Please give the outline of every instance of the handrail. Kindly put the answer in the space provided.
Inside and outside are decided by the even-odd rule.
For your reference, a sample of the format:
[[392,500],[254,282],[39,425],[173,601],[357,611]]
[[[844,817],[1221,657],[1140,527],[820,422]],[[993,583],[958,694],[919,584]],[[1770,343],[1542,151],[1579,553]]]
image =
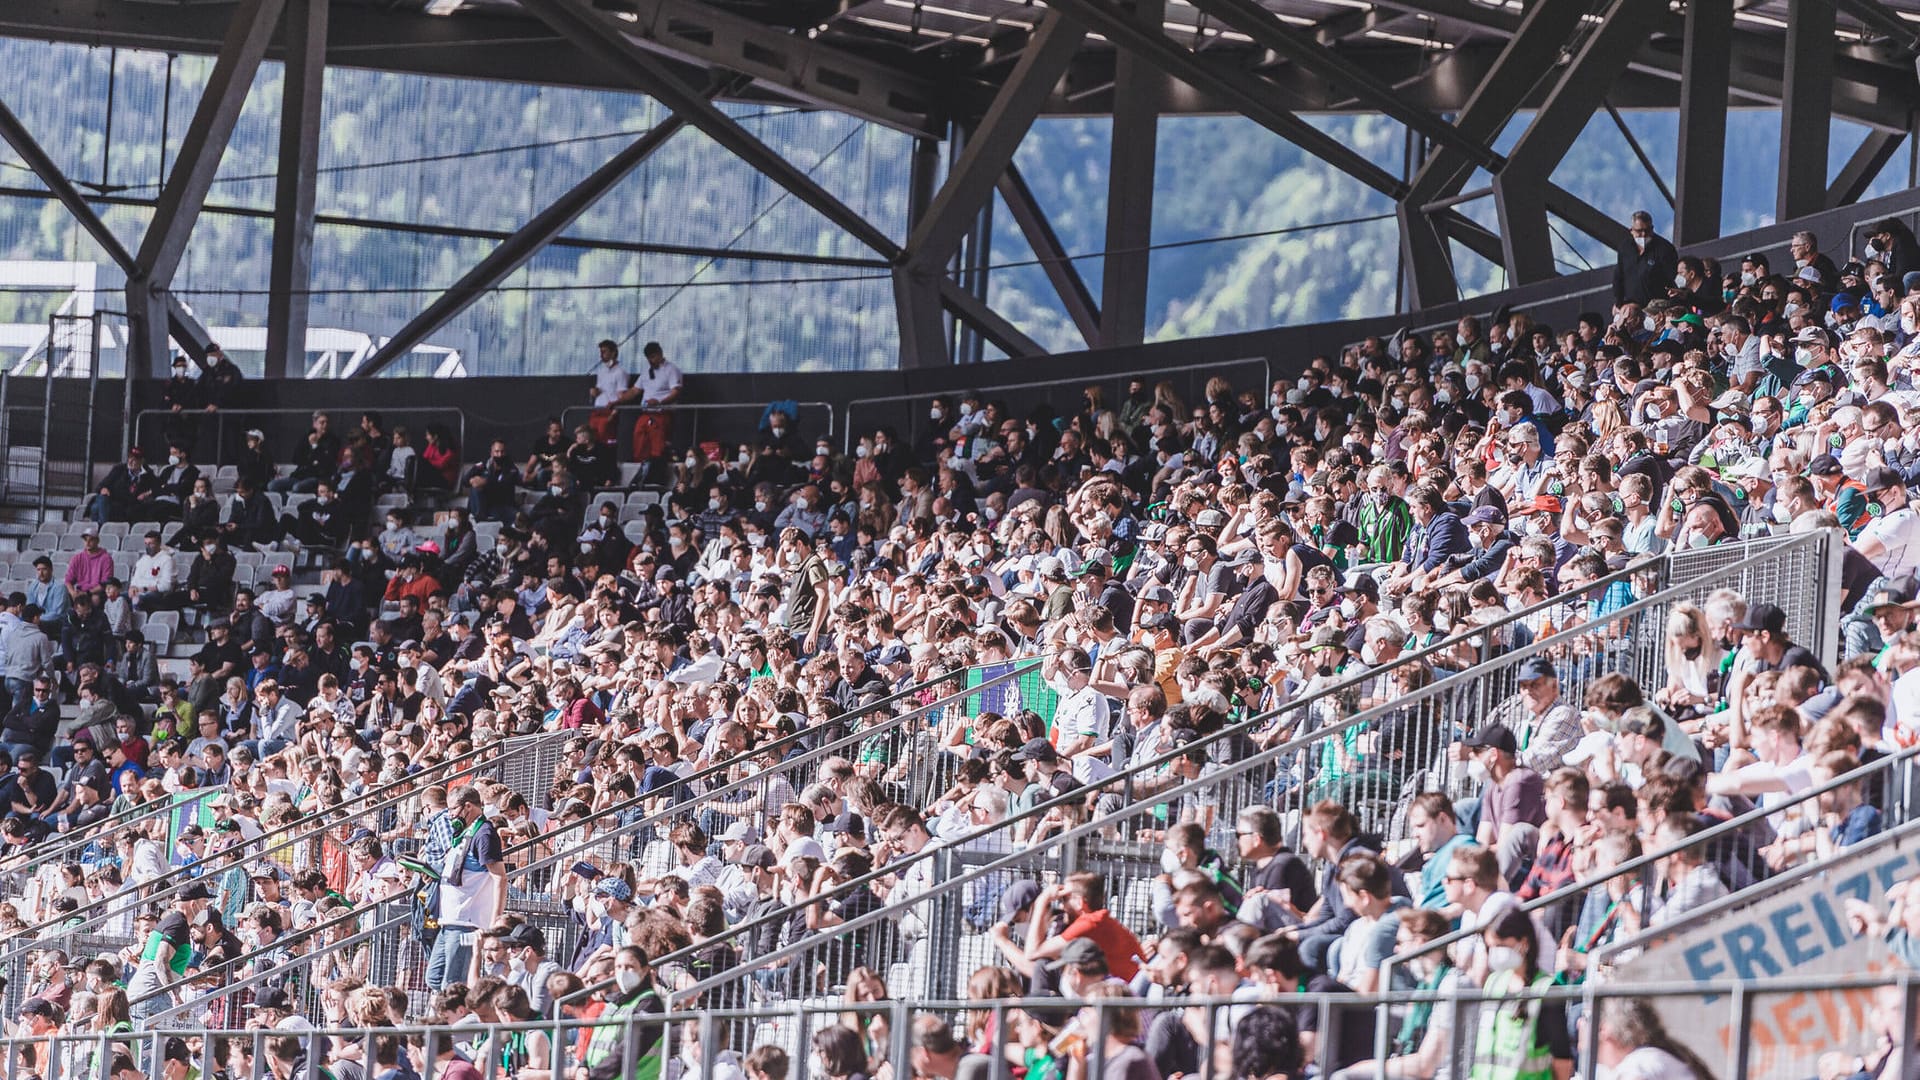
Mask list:
[[[1011,383],[993,383],[991,390],[996,395],[1008,391],[1043,389],[1092,383],[1122,382],[1136,378],[1151,379],[1168,375],[1220,369],[1242,364],[1260,363],[1263,369],[1262,393],[1268,391],[1272,384],[1272,362],[1270,357],[1256,356],[1132,370],[1103,372],[1098,374]],[[930,400],[937,397],[951,399],[958,397],[961,390],[906,393],[855,398],[846,402],[847,423],[843,436],[843,453],[850,453],[854,430],[852,418],[856,406]]]
[[80,833],[63,834],[66,839],[62,845],[49,851],[34,851],[27,861],[17,866],[7,867],[0,865],[0,871],[33,874],[52,863],[65,861],[69,854],[84,850],[101,842],[105,834],[120,827],[144,821],[176,811],[180,807],[224,793],[224,785],[214,787],[195,789],[192,798],[176,803],[162,803],[158,800],[149,800],[134,804],[119,813],[86,826]]
[[[350,909],[329,920],[299,930],[276,939],[271,945],[258,948],[160,987],[129,1002],[131,1006],[166,997],[202,979],[238,969],[274,953],[293,947],[340,926],[357,921],[369,913],[364,909]],[[236,984],[224,984],[218,991],[222,994],[234,992],[284,972],[277,967]],[[355,937],[371,934],[405,922],[409,916],[403,911]],[[350,938],[326,946],[316,953],[299,954],[299,960],[315,960],[347,945]],[[210,994],[181,1004],[147,1018],[149,1022],[174,1014],[214,995]]]
[[[925,680],[830,719],[829,723],[837,725],[859,720],[934,687],[990,665],[969,665]],[[502,853],[508,857],[552,840],[560,835],[633,808],[656,796],[637,794],[633,798],[600,809],[568,825],[557,828],[506,850]],[[814,731],[809,727],[751,748],[746,754],[721,760],[680,780],[680,785],[691,785],[727,771],[743,757],[792,746]],[[566,854],[626,833],[628,826],[614,832],[597,836],[560,854]],[[699,799],[719,793],[710,790],[675,804],[681,811],[696,809]],[[804,759],[822,757],[819,747],[792,761],[783,761],[779,767],[784,770],[803,763]],[[912,710],[893,719],[892,726],[899,725],[929,705]],[[890,727],[863,729],[862,738],[885,733]],[[550,859],[521,869],[522,874],[551,863]],[[1037,669],[1037,663],[1008,676],[1017,677]],[[968,694],[977,693],[982,687],[968,688]],[[993,686],[1007,680],[995,680]]]
[[[417,773],[381,786],[336,806],[325,808],[230,847],[223,855],[233,855],[273,840],[288,846],[309,841],[361,816],[389,808],[415,793],[401,792],[379,802],[369,801],[404,785],[439,782],[471,775],[483,768],[499,765],[540,745],[536,740],[498,754],[505,739],[472,750],[466,757],[450,759]],[[135,889],[127,889],[93,900],[61,916],[25,928],[14,940],[26,943],[0,954],[0,964],[34,948],[33,941],[40,932],[81,918],[80,922],[64,928],[70,932],[95,926],[112,917],[173,896],[200,880],[201,875],[188,873],[200,864],[192,864],[172,869]],[[313,820],[335,814],[353,803],[366,803],[345,817],[316,824]],[[427,775],[464,762],[470,763],[466,767],[431,781]],[[563,733],[543,732],[528,739],[558,738]],[[304,828],[311,830],[288,839],[285,834]],[[161,882],[172,882],[156,892],[150,890]],[[85,918],[86,913],[103,907],[107,909]],[[113,906],[120,899],[130,903]],[[484,754],[497,754],[481,760]]]
[[[904,726],[909,722],[1040,669],[1042,662],[1037,660],[940,699],[912,708],[878,728],[869,728],[851,732],[810,751],[800,759],[785,761],[768,772],[784,771],[831,756],[831,751],[838,751]],[[571,847],[509,871],[509,879],[521,876],[576,856],[583,851],[658,824],[662,821],[700,809],[700,799],[709,799],[746,788],[764,776],[763,771],[700,794],[699,798],[678,801],[664,809],[583,841]],[[680,782],[689,784],[699,777],[730,768],[736,759],[728,760]],[[975,670],[978,666],[959,669],[940,679],[926,680],[921,689]],[[634,800],[601,810],[596,816],[603,816],[642,801],[649,796],[637,796]],[[538,845],[546,836],[516,846],[503,853],[508,856]]]
[[[773,401],[763,402],[691,402],[677,401],[669,405],[651,408],[634,401],[611,408],[615,415],[622,416],[643,412],[661,412],[669,414],[692,414],[692,429],[688,434],[688,445],[698,445],[699,415],[704,412],[715,412],[732,410],[765,411]],[[838,429],[838,410],[833,402],[823,400],[793,401],[798,409],[821,408],[827,412],[827,425],[825,437],[831,437]],[[573,426],[567,419],[576,414],[592,414],[603,410],[599,407],[588,405],[569,405],[562,409],[560,415],[562,425],[571,431]],[[792,417],[797,423],[799,417]]]
[[[230,408],[221,407],[209,412],[174,411],[170,409],[143,409],[136,412],[132,420],[132,446],[143,446],[142,426],[150,417],[167,417],[194,418],[196,423],[210,417],[214,420],[213,460],[208,463],[216,467],[223,465],[227,442],[224,436],[225,418],[229,416],[310,416],[317,411],[330,414],[369,411],[361,408],[348,409],[344,407],[294,408],[290,407]],[[464,453],[466,445],[466,411],[456,406],[422,405],[418,406],[397,406],[389,410],[397,415],[422,413],[453,414],[457,420],[459,446]],[[98,490],[92,479],[88,476],[86,491],[91,494]],[[414,443],[416,449],[425,443]]]
[[[1063,805],[1088,802],[1090,796],[1175,759],[1203,750],[1208,746],[1372,679],[1442,648],[1447,642],[1399,657],[1393,664],[1366,672],[1175,749],[1159,757],[1043,801],[1021,813],[965,833],[847,881],[829,891],[729,928],[723,937],[737,937],[887,877],[921,861],[983,839],[1018,822],[1032,819]],[[1124,821],[1150,806],[1166,804],[1213,787],[1364,724],[1386,717],[1405,707],[1405,699],[1397,699],[1311,731],[1219,768],[1213,773],[1157,793],[1151,803],[1133,803],[1046,839],[1049,846],[1058,846]],[[752,961],[754,967],[773,963],[816,947],[820,942],[901,913],[1033,854],[1031,849],[1016,851],[975,868],[974,874],[942,882],[898,904],[890,904],[816,934],[809,935]],[[1686,596],[1690,582],[1667,588],[1608,613],[1602,620],[1584,623],[1503,653],[1502,659],[1524,659],[1591,633],[1598,624],[1624,621],[1652,607]],[[1430,699],[1479,682],[1483,676],[1476,666],[1423,687],[1418,696]],[[1725,574],[1755,567],[1777,550],[1819,541],[1817,533],[1793,537],[1712,573]],[[684,959],[712,943],[713,938],[658,959],[656,963]],[[687,987],[682,993],[695,993],[727,982],[724,972]],[[1503,623],[1460,629],[1463,634],[1483,633]],[[1505,623],[1545,606],[1538,604],[1524,612],[1511,613]],[[1602,586],[1601,580],[1580,587],[1582,593]]]
[[[1685,840],[1625,861],[1605,873],[1576,881],[1520,905],[1520,910],[1531,913],[1579,897],[1594,887],[1639,871],[1675,854],[1740,831],[1749,826],[1836,789],[1866,779],[1868,775],[1914,759],[1920,752],[1920,744],[1865,764],[1771,806],[1760,807],[1697,832]],[[1482,932],[1482,928],[1454,930],[1410,951],[1389,956],[1381,964],[1383,978],[1390,978],[1394,969],[1437,949],[1446,947]],[[1778,879],[1770,877],[1753,885],[1773,884]]]
[[[1630,938],[1610,943],[1591,954],[1593,964],[1603,964],[1619,953],[1650,946],[1660,938],[1684,931],[1727,910],[1752,904],[1764,894],[1773,894],[1811,878],[1832,872],[1842,860],[1870,855],[1877,847],[1905,843],[1920,835],[1920,820],[1908,820],[1890,827],[1860,843],[1836,852],[1832,859],[1806,861],[1686,913],[1677,920],[1657,926],[1644,926]],[[1879,765],[1896,759],[1890,757],[1868,764]],[[1783,803],[1772,809],[1777,812],[1793,804]]]

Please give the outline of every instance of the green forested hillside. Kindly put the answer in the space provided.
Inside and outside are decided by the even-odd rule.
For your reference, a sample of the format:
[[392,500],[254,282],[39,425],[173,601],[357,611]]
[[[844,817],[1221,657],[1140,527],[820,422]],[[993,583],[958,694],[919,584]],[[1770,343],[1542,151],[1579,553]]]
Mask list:
[[[625,251],[597,244],[652,244],[850,258],[870,253],[698,134],[682,133],[570,229],[574,245],[552,247],[434,339],[465,351],[476,374],[580,368],[597,337],[663,338],[701,370],[888,368],[896,350],[890,287],[882,274],[839,266]],[[488,251],[492,241],[466,233],[510,231],[659,118],[657,106],[636,96],[337,70],[329,73],[319,212],[448,231],[445,235],[322,223],[315,241],[315,326],[387,334]],[[1159,130],[1149,336],[1175,338],[1382,313],[1396,303],[1397,243],[1389,202],[1248,121],[1226,117],[1168,117]],[[0,40],[0,93],[73,177],[118,200],[151,200],[188,122],[211,61]],[[212,325],[258,325],[264,316],[272,198],[280,70],[268,64],[257,81],[177,284]],[[907,139],[833,114],[741,106],[735,111],[756,134],[809,166],[822,184],[896,238],[904,233]],[[1072,253],[1103,249],[1109,124],[1099,119],[1042,120],[1022,146],[1017,162]],[[1605,116],[1591,125],[1554,179],[1615,215],[1644,205],[1664,220],[1666,207]],[[1740,111],[1730,125],[1725,226],[1740,229],[1768,219],[1777,159],[1777,113]],[[105,260],[53,202],[0,192],[0,260]],[[992,273],[992,303],[1050,349],[1082,347],[1038,267],[1011,265]],[[1403,129],[1380,117],[1333,117],[1315,121],[1390,171],[1403,169]],[[1629,119],[1655,162],[1675,159],[1672,115],[1635,114]],[[1003,206],[997,211],[991,262],[1018,265],[1032,256]],[[44,318],[46,294],[0,290],[0,322]],[[109,222],[134,247],[148,212],[138,205],[104,205]],[[1559,255],[1571,270],[1608,256],[1565,227]],[[1499,270],[1463,253],[1460,274],[1474,292],[1499,287]],[[39,186],[10,155],[0,155],[0,190]],[[1851,152],[1861,133],[1836,130],[1833,168]],[[1100,259],[1077,262],[1097,296]],[[110,64],[114,75],[111,142],[105,105]],[[1904,184],[1899,166],[1876,188],[1876,194]],[[1490,206],[1464,208],[1490,221]]]

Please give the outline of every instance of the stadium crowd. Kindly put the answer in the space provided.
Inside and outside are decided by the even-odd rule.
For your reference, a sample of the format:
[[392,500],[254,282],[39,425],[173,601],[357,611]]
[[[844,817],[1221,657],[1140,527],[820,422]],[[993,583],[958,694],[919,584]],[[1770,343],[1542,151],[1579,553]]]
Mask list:
[[[1101,781],[1150,763],[1144,783],[1172,786],[1633,602],[1649,586],[1623,569],[1667,551],[1826,528],[1846,537],[1839,665],[1830,672],[1770,598],[1722,592],[1668,619],[1665,686],[1602,675],[1572,701],[1549,657],[1526,662],[1517,694],[1468,730],[1420,732],[1391,718],[1330,740],[1262,804],[1210,809],[1186,800],[1154,836],[1164,852],[1152,911],[1115,913],[1096,875],[1012,886],[990,898],[994,961],[966,981],[971,999],[1233,996],[1232,1010],[1106,1011],[1103,1073],[1135,1080],[1183,1075],[1298,1076],[1318,1052],[1318,1009],[1287,1004],[1292,992],[1475,987],[1503,999],[1590,977],[1588,957],[1768,876],[1867,840],[1882,829],[1883,787],[1847,785],[1754,822],[1735,842],[1677,851],[1647,880],[1619,876],[1529,915],[1518,907],[1913,744],[1920,520],[1907,495],[1920,473],[1920,246],[1897,220],[1875,227],[1869,259],[1824,255],[1805,233],[1777,269],[1759,252],[1727,266],[1681,255],[1637,218],[1610,309],[1550,328],[1519,312],[1360,344],[1264,388],[1212,380],[1196,402],[1141,377],[1116,401],[1090,386],[1074,410],[1016,409],[992,392],[935,397],[911,426],[859,432],[849,455],[774,408],[751,442],[673,448],[679,372],[655,345],[636,374],[603,344],[590,424],[462,458],[440,430],[420,450],[371,412],[343,437],[318,413],[283,476],[262,431],[248,433],[233,497],[221,500],[192,465],[192,424],[172,430],[165,469],[129,459],[87,508],[96,523],[162,519],[124,582],[90,536],[59,578],[50,559],[0,613],[6,862],[0,949],[61,935],[85,904],[189,881],[161,906],[126,905],[104,921],[131,944],[99,956],[35,948],[18,1034],[117,1032],[179,1003],[193,1022],[276,1029],[656,1014],[707,975],[737,971],[747,1001],[843,993],[851,1006],[890,998],[884,971],[856,965],[773,978],[758,959],[929,888],[927,850],[1087,787],[1067,822],[1105,813]],[[1643,1003],[1580,1018],[1565,1008],[1415,1007],[1391,1036],[1388,1076],[1566,1077],[1583,1022],[1614,1078],[1708,1076]],[[962,1032],[924,1017],[894,1062],[882,1015],[854,1011],[811,1036],[807,1076],[986,1076],[999,1046],[1022,1077],[1088,1077],[1088,1014],[1014,1009],[999,1033],[985,1011]],[[544,1075],[552,1049],[541,1036],[440,1048],[383,1036],[370,1063],[355,1042],[227,1041],[214,1060],[298,1076],[313,1052],[333,1077],[476,1074],[470,1060],[495,1054],[510,1074]],[[969,669],[1026,659],[1041,673],[1007,709],[943,708],[921,748],[939,764],[933,788],[903,784],[905,759],[807,753],[940,698]],[[724,1076],[780,1078],[799,1068],[771,1046],[738,1052],[656,1024],[581,1036],[572,1076],[608,1080],[638,1053],[678,1072],[712,1053]],[[539,791],[412,777],[518,733],[569,732],[564,763]],[[385,903],[425,906],[416,964],[379,986],[365,946],[299,963]],[[280,861],[250,841],[397,784],[405,797],[346,831],[343,859]],[[541,888],[570,912],[578,945],[564,954],[508,902],[513,869],[557,857]],[[136,616],[190,610],[206,630],[183,678],[161,673]],[[290,557],[256,590],[233,586],[236,549],[323,554],[322,584],[298,590]],[[1361,775],[1404,797],[1405,837],[1372,836],[1347,803]],[[1371,1015],[1341,1023],[1331,1057],[1342,1076],[1374,1076]],[[210,789],[206,824],[113,827],[131,813]],[[610,486],[635,451],[665,496],[636,515]],[[643,832],[644,855],[595,837],[679,804],[701,810]],[[1321,705],[1229,740],[1207,736],[1333,687]],[[1382,977],[1381,961],[1459,929],[1473,934]],[[237,997],[219,987],[288,966],[322,1007],[272,978]],[[1920,933],[1916,919],[1855,912],[1861,933]],[[754,798],[703,804],[706,791],[764,774]],[[166,1053],[186,1077],[204,1048],[184,1039]],[[277,518],[267,492],[316,495]],[[373,513],[381,491],[411,492],[411,504]],[[147,1068],[131,1055],[108,1063],[114,1080]],[[1448,1049],[1467,1034],[1466,1074]]]

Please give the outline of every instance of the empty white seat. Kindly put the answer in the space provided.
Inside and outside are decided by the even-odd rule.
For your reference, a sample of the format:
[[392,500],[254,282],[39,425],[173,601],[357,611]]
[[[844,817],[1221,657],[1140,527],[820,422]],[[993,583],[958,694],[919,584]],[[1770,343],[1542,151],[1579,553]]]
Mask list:
[[125,522],[109,522],[101,526],[100,531],[103,536],[112,535],[128,535],[131,527]]

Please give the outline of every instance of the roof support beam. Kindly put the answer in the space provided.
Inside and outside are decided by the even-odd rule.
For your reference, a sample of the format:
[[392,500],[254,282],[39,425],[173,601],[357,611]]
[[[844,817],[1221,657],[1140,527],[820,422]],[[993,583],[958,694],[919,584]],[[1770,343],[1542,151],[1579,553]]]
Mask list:
[[[947,272],[945,267],[923,271],[903,263],[893,266],[892,277],[899,341],[899,362],[902,369],[946,366],[953,361],[953,349],[947,333],[947,322],[939,300],[937,280]],[[908,224],[910,230],[923,221],[933,201],[941,157],[938,144],[929,139],[920,141],[911,160],[909,185]]]
[[521,4],[589,55],[622,69],[637,90],[654,98],[728,150],[809,205],[871,249],[892,260],[901,250],[885,233],[853,211],[802,170],[766,145],[717,107],[709,95],[693,89],[664,67],[663,62],[627,37],[620,22],[600,13],[583,0],[521,0]]
[[1047,355],[1044,349],[980,299],[949,278],[941,277],[938,286],[940,303],[984,338],[1015,359]]
[[[1469,99],[1455,125],[1464,135],[1485,141],[1495,138],[1557,61],[1559,44],[1567,40],[1579,24],[1580,11],[1577,4],[1537,3],[1530,6],[1509,41]],[[1408,266],[1414,307],[1425,307],[1458,299],[1459,289],[1451,262],[1448,235],[1424,208],[1427,204],[1458,193],[1472,170],[1472,161],[1452,147],[1441,145],[1425,160],[1397,208],[1404,257]],[[1490,260],[1504,265],[1504,253],[1495,243]]]
[[1920,28],[1900,18],[1876,0],[1837,0],[1837,6],[1861,21],[1869,29],[1889,38],[1907,50],[1920,52]]
[[1728,101],[1731,73],[1731,52],[1727,46],[1733,31],[1734,0],[1690,0],[1685,14],[1680,89],[1678,152],[1673,239],[1680,246],[1717,238],[1721,220]]
[[294,48],[285,66],[278,147],[264,376],[268,378],[300,377],[306,374],[306,344],[310,308],[311,256],[314,233],[319,141],[322,122],[326,47],[331,0],[288,0],[286,37]]
[[242,0],[234,12],[226,38],[158,200],[155,211],[135,258],[140,274],[152,287],[168,288],[184,256],[189,237],[208,194],[254,78],[276,28],[285,0]]
[[[633,17],[625,29],[642,46],[674,58],[745,74],[766,88],[807,103],[860,116],[912,134],[937,135],[944,94],[934,80],[913,76],[901,70],[694,0],[624,0]],[[960,85],[966,97],[977,98],[989,91],[983,85]]]
[[411,351],[519,269],[690,122],[682,114],[676,114],[665,119],[582,180],[510,236],[384,343],[353,373],[355,377],[371,377]]
[[1017,167],[1010,163],[996,187],[1066,311],[1089,348],[1100,344],[1101,312],[1095,300]]
[[1857,202],[1903,143],[1906,135],[1870,130],[1861,144],[1843,167],[1827,191],[1825,204],[1827,208],[1834,209]]
[[1473,165],[1496,170],[1503,159],[1481,139],[1468,136],[1438,116],[1407,101],[1404,96],[1353,61],[1314,40],[1302,31],[1285,24],[1256,0],[1195,0],[1198,9],[1252,38],[1255,44],[1282,56],[1302,70],[1331,83],[1369,107],[1390,116],[1435,144],[1449,146],[1466,157]]
[[[1136,53],[1122,52],[1116,58],[1112,125],[1109,153],[1108,191],[1098,343],[1110,347],[1144,342],[1159,113],[1168,89],[1166,75]],[[1166,0],[1136,0],[1131,15],[1138,24],[1157,31],[1164,18]]]
[[1167,38],[1158,28],[1144,29],[1122,15],[1109,0],[1049,0],[1049,8],[1064,13],[1104,36],[1117,47],[1135,54],[1182,82],[1221,102],[1373,189],[1397,198],[1405,187],[1399,178],[1274,102],[1283,97],[1269,81],[1215,59],[1202,57]]
[[1086,34],[1081,26],[1050,10],[1036,26],[1024,51],[981,121],[972,129],[925,217],[914,225],[907,244],[906,262],[920,271],[946,264],[982,207],[988,204],[995,186]]
[[[12,111],[0,101],[0,135],[114,264],[127,276],[134,276],[134,257]],[[210,335],[194,316],[169,294],[162,299],[161,318],[175,340],[198,361],[203,362],[211,342]]]
[[1656,21],[1668,15],[1664,0],[1612,0],[1573,59],[1565,66],[1556,85],[1508,156],[1507,164],[1494,178],[1494,193],[1499,213],[1509,285],[1524,285],[1556,276],[1547,217],[1549,181],[1553,172],[1604,99],[1607,90],[1630,63],[1635,44],[1644,40]]
[[[128,274],[126,292],[129,326],[128,373],[144,370],[156,376],[164,373],[170,359],[170,288],[253,80],[279,19],[285,0],[242,0],[232,15],[218,56]],[[195,359],[205,366],[204,350]]]
[[1782,86],[1781,142],[1776,220],[1785,221],[1823,210],[1827,192],[1827,168],[1834,83],[1834,37],[1837,16],[1831,0],[1789,0],[1785,63]]

